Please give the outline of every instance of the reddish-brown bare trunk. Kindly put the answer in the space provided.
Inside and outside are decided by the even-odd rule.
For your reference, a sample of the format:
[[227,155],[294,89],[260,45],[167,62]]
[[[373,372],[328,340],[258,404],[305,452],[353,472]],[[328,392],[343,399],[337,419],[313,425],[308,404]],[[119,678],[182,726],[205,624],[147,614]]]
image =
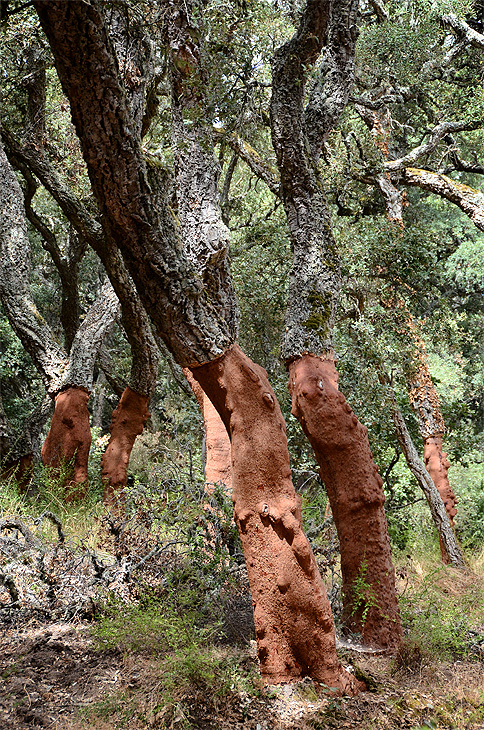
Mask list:
[[[456,503],[456,497],[450,485],[448,477],[448,470],[450,465],[447,459],[447,454],[443,450],[443,443],[442,434],[437,434],[423,439],[424,443],[424,464],[442,498],[449,518],[450,523],[454,528],[454,518],[457,514]],[[447,565],[450,561],[449,557],[441,540],[440,545],[442,560]]]
[[121,396],[117,409],[113,413],[110,428],[110,440],[101,461],[102,471],[102,478],[104,489],[104,501],[106,505],[113,505],[118,499],[122,499],[122,494],[127,482],[127,470],[132,449],[137,436],[142,433],[146,422],[150,415],[148,411],[149,397],[133,391],[128,385]]
[[253,601],[254,615],[262,677],[269,683],[289,682],[308,675],[316,680],[346,692],[355,693],[359,688],[359,683],[342,669],[336,655],[334,628],[329,602],[310,547],[301,526],[300,498],[296,495],[291,479],[284,420],[264,370],[250,361],[237,345],[219,359],[192,369],[194,376],[215,405],[231,436],[234,515],[242,541]]
[[292,398],[292,412],[298,419],[314,450],[320,469],[320,473],[327,490],[340,543],[345,624],[352,630],[361,633],[366,643],[387,648],[395,648],[403,640],[395,588],[395,579],[384,507],[383,483],[371,454],[366,428],[360,423],[338,387],[338,374],[333,360],[324,360],[313,355],[305,355],[289,365],[289,385]]
[[89,394],[84,388],[70,387],[57,394],[55,401],[55,408],[49,432],[42,448],[42,458],[44,465],[59,469],[64,463],[73,461],[72,472],[67,474],[64,483],[66,501],[81,500],[87,495],[88,461],[91,442],[91,436],[88,407]]
[[226,428],[217,411],[210,400],[194,377],[189,369],[185,367],[184,372],[197,400],[204,420],[205,438],[205,480],[207,487],[207,491],[211,491],[211,486],[220,483],[225,485],[227,493],[231,493],[232,487],[231,446],[229,437]]
[[424,461],[426,468],[441,496],[445,506],[451,525],[454,526],[454,518],[457,514],[456,503],[456,497],[449,483],[448,472],[450,465],[447,459],[447,454],[443,450],[443,441],[441,433],[424,439]]

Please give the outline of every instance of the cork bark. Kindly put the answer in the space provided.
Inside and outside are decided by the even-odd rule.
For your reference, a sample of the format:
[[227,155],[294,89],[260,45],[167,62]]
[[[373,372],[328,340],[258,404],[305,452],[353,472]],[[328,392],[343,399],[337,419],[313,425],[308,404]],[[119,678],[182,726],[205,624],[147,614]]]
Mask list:
[[89,398],[89,394],[85,389],[77,387],[70,387],[56,394],[54,413],[48,435],[42,448],[42,460],[45,466],[51,467],[54,471],[60,474],[65,464],[72,461],[72,468],[67,472],[64,488],[66,501],[83,500],[87,494],[88,462],[91,439],[89,416],[87,405]]
[[227,494],[232,494],[231,443],[226,428],[218,412],[200,385],[194,378],[189,369],[184,369],[184,373],[197,401],[204,420],[205,445],[204,452],[204,474],[207,491],[212,491],[214,484],[224,484]]
[[262,673],[267,681],[287,681],[307,675],[352,694],[361,685],[341,668],[336,658],[334,630],[329,604],[308,543],[301,528],[299,505],[291,482],[285,428],[282,416],[263,370],[252,364],[233,343],[236,335],[236,309],[231,292],[225,250],[208,251],[208,257],[188,261],[166,198],[159,196],[155,201],[120,79],[102,17],[102,5],[96,3],[33,1],[50,44],[61,83],[70,101],[73,122],[78,133],[108,243],[119,248],[144,305],[163,340],[181,366],[189,366],[221,416],[231,436],[233,481],[236,517],[242,537],[253,594]]
[[128,386],[123,393],[117,408],[113,413],[110,428],[110,440],[101,461],[102,470],[101,474],[104,488],[104,504],[113,505],[123,498],[123,491],[127,483],[127,470],[131,453],[136,437],[142,433],[146,422],[150,415],[148,411],[149,398],[134,391]]
[[[431,477],[441,496],[447,511],[450,523],[453,527],[455,517],[457,513],[455,495],[450,485],[448,477],[448,471],[450,464],[447,459],[447,455],[443,450],[443,437],[445,426],[441,410],[439,397],[432,380],[428,366],[425,345],[415,332],[415,326],[412,330],[417,346],[417,370],[414,376],[409,396],[412,407],[418,418],[419,431],[424,443],[424,463]],[[444,561],[447,558],[443,552]]]
[[435,485],[428,469],[420,459],[407,428],[401,412],[398,406],[394,391],[387,384],[387,391],[398,441],[405,456],[409,468],[415,477],[426,498],[435,525],[439,535],[444,562],[450,562],[457,567],[464,567],[465,563],[450,523],[448,514],[441,495]]
[[366,644],[392,649],[398,646],[403,638],[395,590],[395,579],[384,509],[383,483],[370,451],[366,428],[358,420],[344,396],[338,389],[338,374],[333,361],[307,355],[289,365],[290,390],[292,398],[292,412],[299,420],[314,450],[328,495],[340,543],[344,604],[344,621],[347,629],[360,633]]
[[[344,611],[347,627],[362,633],[366,642],[382,647],[395,648],[402,638],[381,479],[372,458],[366,430],[359,422],[337,387],[332,338],[341,286],[340,262],[322,182],[318,175],[317,165],[324,140],[334,126],[346,104],[351,87],[356,37],[357,3],[350,0],[338,0],[332,4],[308,2],[302,12],[299,26],[292,38],[275,51],[272,61],[271,133],[280,177],[281,198],[287,218],[293,253],[282,353],[290,374],[290,388],[293,399],[293,411],[313,447],[330,500],[337,530],[340,537]],[[307,105],[305,90],[308,71],[322,55]],[[364,581],[366,597],[356,595]],[[326,365],[318,356],[328,358]]]
[[231,437],[232,453],[234,515],[242,541],[252,595],[261,674],[267,683],[296,680],[307,676],[350,694],[357,692],[359,683],[340,666],[336,654],[334,629],[330,606],[313,554],[301,526],[300,498],[296,495],[291,479],[284,420],[264,370],[250,361],[236,345],[216,361],[192,369],[193,375],[217,408]]

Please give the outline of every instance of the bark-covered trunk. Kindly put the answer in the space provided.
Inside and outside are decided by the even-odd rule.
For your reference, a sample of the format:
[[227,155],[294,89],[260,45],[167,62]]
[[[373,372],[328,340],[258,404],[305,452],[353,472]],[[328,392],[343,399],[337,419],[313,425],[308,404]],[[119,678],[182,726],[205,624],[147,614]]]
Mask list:
[[[400,623],[381,479],[372,458],[366,430],[359,422],[337,387],[337,377],[332,346],[332,333],[341,285],[340,263],[321,180],[317,176],[316,166],[325,137],[331,130],[346,104],[351,86],[355,48],[357,3],[350,0],[337,0],[333,5],[309,1],[303,12],[300,25],[293,38],[275,52],[272,64],[271,133],[281,180],[281,197],[287,217],[293,251],[283,352],[289,371],[294,414],[299,420],[314,449],[328,493],[340,542],[344,591],[343,598],[345,620],[351,629],[362,634],[368,643],[394,649],[401,641],[403,635]],[[304,89],[307,71],[317,60],[323,49],[321,65],[306,108]]]
[[440,401],[429,371],[424,344],[420,338],[416,337],[418,348],[417,356],[418,360],[417,371],[412,380],[412,386],[410,392],[410,400],[412,407],[418,418],[419,431],[424,443],[424,462],[428,471],[444,502],[451,525],[457,512],[456,507],[456,498],[448,479],[448,469],[450,465],[442,448],[442,443],[445,426],[440,407]]
[[267,682],[293,681],[307,675],[330,686],[352,694],[358,688],[358,682],[343,670],[336,657],[334,629],[330,606],[314,557],[301,525],[301,500],[292,486],[283,417],[263,369],[251,362],[235,345],[223,357],[192,370],[194,376],[217,408],[231,436],[232,454],[234,515],[242,541],[252,594],[261,673]]
[[[443,435],[445,428],[444,420],[441,411],[439,398],[431,377],[428,365],[425,344],[415,331],[415,325],[410,319],[410,327],[417,345],[417,367],[412,379],[412,384],[409,395],[412,407],[418,418],[419,431],[422,437],[424,446],[424,463],[427,470],[444,503],[451,526],[454,527],[454,518],[457,513],[456,506],[456,498],[448,480],[448,470],[450,465],[447,459],[447,455],[443,450]],[[440,543],[442,559],[445,564],[449,564],[450,558],[440,537]]]
[[388,396],[392,410],[392,414],[398,440],[410,470],[414,475],[425,496],[431,512],[433,520],[444,548],[450,562],[457,567],[464,567],[464,560],[456,540],[445,508],[441,497],[429,473],[421,460],[413,443],[396,400],[395,394],[392,389],[388,388]]
[[21,491],[26,491],[31,481],[33,462],[40,457],[40,442],[43,429],[53,410],[52,398],[47,393],[43,399],[24,421],[19,434],[15,435],[4,420],[0,419],[0,436],[4,434],[2,441],[3,452],[0,448],[0,479],[13,478]]
[[67,355],[36,307],[30,289],[30,250],[22,191],[5,154],[3,146],[0,141],[0,282],[0,297],[7,317],[13,329],[31,357],[47,388],[55,392],[66,364]]
[[208,252],[201,277],[187,261],[167,203],[158,196],[155,208],[139,143],[135,136],[118,71],[102,19],[101,7],[98,3],[33,1],[49,40],[63,88],[71,103],[71,110],[109,243],[119,247],[145,306],[164,341],[180,364],[189,366],[219,412],[230,433],[232,442],[233,480],[237,519],[241,530],[254,599],[262,670],[267,681],[286,681],[309,673],[334,687],[355,691],[357,682],[340,667],[335,652],[333,626],[327,598],[309,546],[301,528],[299,506],[291,483],[284,421],[263,371],[250,363],[233,343],[236,329],[235,306],[231,295],[225,251]]
[[325,360],[308,354],[289,365],[290,390],[292,397],[292,412],[299,420],[314,450],[320,469],[320,474],[327,491],[340,543],[344,623],[349,630],[361,633],[365,643],[394,649],[403,639],[395,595],[394,572],[384,510],[383,481],[373,460],[368,441],[368,431],[358,420],[344,396],[338,389],[338,374],[333,360]]

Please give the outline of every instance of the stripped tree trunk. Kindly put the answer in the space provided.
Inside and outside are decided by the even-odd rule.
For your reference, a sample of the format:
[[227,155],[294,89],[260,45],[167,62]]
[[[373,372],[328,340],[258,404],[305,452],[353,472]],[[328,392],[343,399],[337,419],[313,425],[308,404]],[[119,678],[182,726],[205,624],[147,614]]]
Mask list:
[[[142,300],[166,345],[182,366],[189,366],[225,422],[232,441],[233,482],[237,519],[241,531],[254,601],[262,672],[267,681],[287,681],[309,674],[331,685],[354,693],[360,684],[340,667],[335,652],[333,625],[325,592],[310,549],[301,527],[299,507],[291,482],[284,422],[263,370],[251,364],[234,344],[236,328],[236,308],[231,289],[225,250],[209,250],[197,274],[184,253],[168,204],[159,195],[155,206],[140,145],[135,136],[119,73],[107,36],[99,3],[33,1],[52,49],[62,86],[70,101],[73,121],[76,127],[109,244],[119,247]],[[190,39],[195,44],[198,35]]]
[[[425,344],[418,334],[413,320],[409,316],[409,326],[416,345],[416,372],[412,377],[412,383],[409,395],[412,407],[417,416],[419,429],[424,445],[424,462],[434,484],[437,488],[445,506],[451,526],[454,527],[454,518],[457,513],[456,506],[456,498],[448,480],[448,470],[450,465],[447,459],[447,455],[443,450],[443,437],[445,426],[440,407],[440,401],[431,377],[428,365]],[[442,560],[446,564],[450,561],[442,540],[440,541]]]
[[419,430],[424,443],[424,462],[444,502],[451,526],[457,513],[456,507],[456,499],[448,479],[448,469],[450,465],[442,448],[442,443],[445,426],[441,411],[439,398],[431,378],[427,363],[424,343],[420,340],[419,347],[417,372],[413,379],[410,395],[410,402],[418,418]]
[[122,395],[117,408],[113,413],[110,428],[110,440],[101,461],[102,470],[101,474],[104,486],[104,503],[109,506],[114,505],[118,502],[123,500],[123,491],[127,483],[127,470],[132,449],[137,436],[142,433],[146,422],[150,415],[148,410],[149,398],[134,391],[128,386]]
[[88,408],[89,392],[81,387],[72,386],[59,392],[55,397],[55,408],[49,432],[42,448],[42,458],[44,465],[51,467],[55,473],[62,477],[66,501],[81,500],[87,496],[88,460],[91,442],[91,435]]
[[[119,302],[110,284],[105,284],[96,300],[89,310],[76,334],[71,350],[68,365],[55,400],[55,407],[50,429],[42,449],[42,458],[44,465],[51,467],[63,476],[63,484],[68,501],[83,499],[87,493],[88,460],[91,442],[90,418],[87,406],[93,383],[94,365],[100,348],[107,332],[112,326],[119,312]],[[72,461],[72,470],[63,471],[63,466]]]
[[205,445],[203,462],[205,483],[207,492],[211,492],[215,484],[223,484],[228,495],[232,493],[231,447],[230,440],[223,422],[218,412],[200,385],[194,378],[189,369],[184,369],[184,373],[191,388],[197,400],[204,422]]
[[301,525],[301,500],[292,486],[286,440],[284,420],[264,370],[250,361],[237,345],[214,362],[192,369],[194,376],[217,408],[231,436],[232,454],[234,515],[240,534],[251,587],[261,672],[267,682],[274,683],[293,681],[307,675],[318,681],[352,694],[357,684],[341,667],[336,657],[334,629],[330,606],[314,557]]
[[[366,428],[360,424],[342,394],[338,392],[332,332],[341,285],[340,264],[321,181],[317,175],[316,168],[324,140],[345,107],[352,84],[358,2],[354,0],[337,0],[332,4],[309,0],[302,14],[300,25],[294,36],[273,55],[272,67],[271,133],[280,175],[282,200],[287,217],[293,251],[293,265],[290,273],[288,306],[283,344],[283,355],[289,370],[293,413],[299,420],[314,450],[328,494],[340,542],[344,592],[343,597],[344,613],[348,628],[361,633],[366,643],[394,649],[403,638],[399,615],[381,479],[371,454]],[[317,60],[323,50],[321,65],[306,107],[304,89],[307,71]]]
[[388,589],[389,578],[394,575],[384,505],[383,483],[370,451],[367,429],[357,419],[342,393],[338,391],[338,374],[333,360],[324,360],[311,355],[307,355],[289,364],[290,389],[292,397],[292,412],[299,420],[313,448],[320,467],[320,474],[327,491],[340,543],[344,624],[351,631],[361,632],[366,643],[386,647],[395,647],[401,639],[399,615],[395,599],[394,584]]

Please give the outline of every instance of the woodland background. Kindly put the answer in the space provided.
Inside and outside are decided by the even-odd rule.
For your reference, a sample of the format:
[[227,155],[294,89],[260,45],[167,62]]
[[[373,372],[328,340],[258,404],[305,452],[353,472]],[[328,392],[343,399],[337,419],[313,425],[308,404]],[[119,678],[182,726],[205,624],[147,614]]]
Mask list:
[[[34,667],[32,633],[48,624],[90,625],[95,637],[70,650],[111,669],[121,663],[130,677],[140,671],[142,677],[113,694],[101,686],[70,702],[66,723],[98,726],[216,727],[218,713],[243,727],[375,727],[483,727],[483,683],[484,393],[483,296],[484,164],[484,5],[480,2],[410,0],[360,3],[354,86],[340,120],[325,141],[318,171],[325,189],[342,268],[343,285],[334,331],[340,389],[368,431],[372,452],[382,475],[406,641],[396,661],[342,653],[376,692],[366,705],[319,697],[312,685],[285,698],[263,695],[248,642],[253,638],[248,589],[230,499],[219,484],[208,499],[204,486],[204,423],[183,373],[161,342],[148,423],[131,452],[124,518],[103,504],[101,464],[113,411],[135,368],[120,315],[112,316],[93,351],[90,405],[92,441],[89,457],[88,490],[82,501],[66,504],[64,486],[71,464],[61,473],[41,465],[39,454],[48,429],[49,404],[44,379],[17,336],[8,306],[0,302],[0,401],[2,552],[1,617],[12,636],[31,621],[19,668]],[[337,627],[341,605],[337,539],[314,457],[291,408],[281,349],[292,257],[286,218],[276,189],[277,173],[268,120],[271,79],[269,63],[274,50],[293,33],[301,10],[296,2],[204,3],[206,65],[212,69],[208,90],[215,133],[221,207],[230,235],[230,265],[240,309],[240,345],[247,354],[266,369],[285,417],[294,483],[303,498],[304,525],[326,580]],[[1,136],[24,194],[30,250],[26,252],[31,300],[65,354],[103,289],[106,272],[93,250],[84,243],[18,150],[36,144],[88,209],[91,192],[77,138],[45,38],[30,3],[1,2]],[[390,383],[414,444],[421,450],[421,425],[408,397],[424,358],[440,403],[451,486],[458,500],[454,529],[468,565],[464,572],[441,565],[438,537],[420,488],[408,468],[396,435],[387,388]],[[173,164],[167,61],[157,44],[149,126],[143,138],[143,154],[169,179]],[[23,728],[42,724],[44,699],[33,673],[40,701],[26,704],[20,689],[8,684],[3,717]],[[144,18],[144,29],[156,44],[163,8],[150,1],[103,3]],[[28,487],[6,468],[23,453],[26,432],[35,457]],[[136,90],[136,74],[126,61],[125,78]],[[363,574],[359,599],[372,605]],[[56,524],[46,512],[58,517],[66,537],[60,544]],[[73,712],[77,703],[86,704],[87,721]],[[444,192],[435,180],[441,175],[453,183]],[[37,99],[39,68],[42,74],[43,99]],[[7,521],[13,514],[20,520],[15,533]],[[4,291],[12,284],[0,265]],[[13,574],[17,598],[4,579]],[[161,676],[155,689],[147,678]]]

